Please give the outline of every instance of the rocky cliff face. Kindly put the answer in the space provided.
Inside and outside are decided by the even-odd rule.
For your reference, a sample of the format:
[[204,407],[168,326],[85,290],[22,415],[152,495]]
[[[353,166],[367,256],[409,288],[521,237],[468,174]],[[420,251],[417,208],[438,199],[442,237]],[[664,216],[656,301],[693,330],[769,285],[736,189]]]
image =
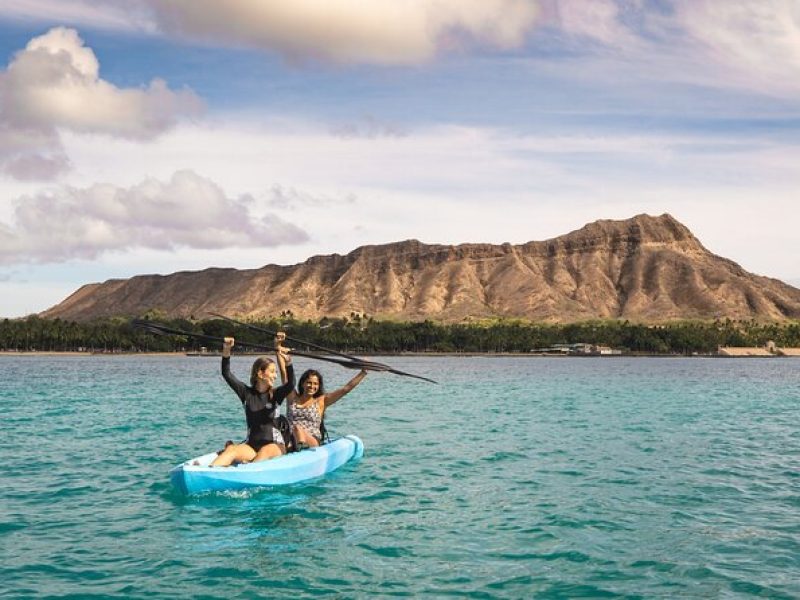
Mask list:
[[519,317],[539,321],[567,322],[598,318],[618,318],[649,323],[676,319],[728,317],[734,319],[784,320],[800,318],[800,291],[777,280],[750,274],[733,262],[709,253],[687,228],[667,214],[659,217],[640,215],[626,221],[597,221],[566,235],[544,241],[515,245],[465,244],[456,246],[430,245],[413,240],[377,246],[363,246],[346,255],[316,256],[294,266],[269,265],[256,270],[212,269],[161,276],[147,275],[83,286],[60,304],[42,313],[42,317],[81,320],[118,315],[135,316],[156,308],[171,316],[206,318],[211,311],[244,318],[275,316],[289,310],[298,318],[317,320],[325,316],[348,316],[357,311],[378,318],[453,322],[482,317]]

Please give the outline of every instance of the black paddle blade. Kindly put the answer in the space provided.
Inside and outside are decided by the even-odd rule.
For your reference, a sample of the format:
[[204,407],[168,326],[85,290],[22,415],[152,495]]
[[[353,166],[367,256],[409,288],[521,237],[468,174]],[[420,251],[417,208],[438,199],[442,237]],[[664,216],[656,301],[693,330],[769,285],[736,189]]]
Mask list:
[[417,379],[438,385],[438,382],[432,379],[422,376],[390,368],[387,372]]
[[177,329],[155,322],[139,319],[135,319],[130,322],[133,327],[157,335],[170,335],[191,338],[211,343],[217,343],[221,345],[224,341],[223,338]]
[[131,326],[136,329],[140,329],[147,332],[157,335],[185,335],[185,333],[176,333],[165,326],[149,321],[141,319],[133,319],[131,322]]
[[417,379],[438,385],[438,382],[429,378],[398,370],[383,364],[370,361],[358,360],[347,360],[324,356],[292,350],[293,355],[331,362],[342,366],[346,368],[380,372],[385,372]]

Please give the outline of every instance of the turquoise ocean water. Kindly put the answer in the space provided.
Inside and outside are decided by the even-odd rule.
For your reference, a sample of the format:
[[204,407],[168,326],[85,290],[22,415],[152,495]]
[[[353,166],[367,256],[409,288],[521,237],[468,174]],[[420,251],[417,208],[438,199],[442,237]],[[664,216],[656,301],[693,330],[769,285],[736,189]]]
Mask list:
[[[76,597],[253,598],[315,597],[598,598],[800,598],[800,361],[791,359],[521,358],[386,358],[396,367],[439,379],[439,386],[376,373],[330,411],[327,422],[334,434],[357,433],[365,441],[365,458],[313,483],[284,488],[184,498],[171,488],[166,472],[175,464],[242,436],[244,418],[238,401],[220,378],[218,359],[182,357],[0,357],[2,484],[0,491],[0,598]],[[324,367],[328,389],[343,384],[354,372]],[[251,358],[235,357],[233,369],[244,380]]]

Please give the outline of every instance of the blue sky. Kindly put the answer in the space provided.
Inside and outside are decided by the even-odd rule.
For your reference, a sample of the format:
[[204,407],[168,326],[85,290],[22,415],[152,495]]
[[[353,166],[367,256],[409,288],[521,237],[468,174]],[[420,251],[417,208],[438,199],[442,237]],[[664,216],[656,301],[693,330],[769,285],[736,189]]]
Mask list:
[[796,0],[332,0],[106,0],[7,0],[0,5],[0,316],[21,316],[54,305],[83,284],[142,274],[219,267],[256,268],[269,263],[294,264],[316,254],[345,253],[359,246],[415,238],[428,243],[525,242],[559,236],[595,220],[669,213],[689,227],[708,249],[756,273],[800,285],[800,261],[795,232],[800,215],[800,3]]

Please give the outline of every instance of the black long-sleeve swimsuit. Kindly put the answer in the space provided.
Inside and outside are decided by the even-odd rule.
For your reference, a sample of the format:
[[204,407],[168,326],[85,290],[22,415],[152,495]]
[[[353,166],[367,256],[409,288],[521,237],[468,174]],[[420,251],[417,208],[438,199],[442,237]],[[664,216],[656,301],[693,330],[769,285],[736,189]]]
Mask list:
[[256,452],[265,445],[271,443],[285,443],[275,421],[278,415],[278,407],[293,389],[295,384],[294,370],[291,364],[286,365],[287,383],[268,392],[259,393],[252,387],[246,385],[230,372],[230,357],[223,357],[221,369],[223,378],[234,391],[241,401],[245,412],[248,430],[247,442]]

